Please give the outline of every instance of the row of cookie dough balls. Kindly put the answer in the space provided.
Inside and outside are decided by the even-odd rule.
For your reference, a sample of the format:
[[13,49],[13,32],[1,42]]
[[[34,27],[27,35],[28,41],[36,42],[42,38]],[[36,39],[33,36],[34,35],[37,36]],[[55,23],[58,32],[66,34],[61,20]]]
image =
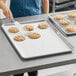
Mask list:
[[[34,33],[31,33],[27,36],[32,39],[37,39],[41,37],[42,36],[38,33],[32,32]],[[18,35],[14,37],[14,40],[17,41],[24,41],[25,39],[26,38],[22,35]],[[15,33],[19,32],[19,29],[16,27],[12,27],[7,30],[11,33]],[[34,29],[34,27],[30,25],[27,25],[23,27],[23,29],[29,31],[33,31]],[[44,23],[42,23],[38,25],[38,28],[43,29],[44,29],[48,28],[48,24]]]
[[[69,32],[76,32],[76,26],[69,25],[70,24],[70,21],[69,20],[65,20],[62,14],[57,14],[59,15],[54,15],[54,19],[59,20],[59,23],[63,25],[68,25],[68,26],[65,27],[65,30]],[[68,17],[73,18],[74,18],[75,22],[76,20],[76,12],[70,12],[69,14],[68,12]]]
[[[38,33],[33,33],[35,32],[31,33],[27,36],[32,39],[37,39],[41,37],[42,36]],[[18,35],[14,37],[14,40],[17,41],[24,41],[26,38],[22,35]]]
[[[61,14],[56,14],[58,15],[54,15],[54,19],[59,20],[59,23],[63,25],[67,25],[71,23],[70,22],[69,20],[65,20],[63,15]],[[76,12],[70,12],[69,14],[68,12],[68,17],[73,18],[74,18],[76,22]]]
[[[7,30],[11,33],[15,33],[19,32],[19,29],[16,27],[12,27]],[[23,29],[29,31],[33,31],[34,29],[35,28],[31,25],[27,25],[23,27]],[[43,29],[44,29],[48,28],[48,24],[46,23],[42,23],[38,25],[38,28]]]
[[[65,18],[64,17],[62,14],[61,14],[56,14],[58,15],[54,15],[54,19],[60,20]],[[71,18],[76,18],[76,12],[71,12],[66,15]]]
[[55,15],[54,18],[54,19],[59,20],[59,23],[63,25],[67,25],[71,23],[70,22],[69,20],[65,20],[62,14],[57,14],[59,15]]

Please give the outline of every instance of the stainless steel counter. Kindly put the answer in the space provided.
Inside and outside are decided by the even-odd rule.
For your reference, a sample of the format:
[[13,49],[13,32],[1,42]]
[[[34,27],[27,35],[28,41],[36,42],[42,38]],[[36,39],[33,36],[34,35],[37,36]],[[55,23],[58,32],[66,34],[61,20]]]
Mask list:
[[[17,54],[16,53],[13,47],[12,47],[4,34],[1,29],[1,25],[0,27],[0,76],[6,76],[12,74],[20,73],[25,72],[37,70],[48,68],[50,68],[58,66],[72,64],[76,63],[76,36],[72,36],[67,38],[68,41],[75,47],[75,51],[72,52],[72,53],[56,56],[48,57],[36,59],[28,60],[21,60]],[[27,21],[30,20],[28,21],[35,19],[35,20],[38,19],[43,19],[47,18],[47,15],[40,15],[38,16],[27,17],[15,19],[19,21],[25,21],[23,20]],[[10,21],[6,20],[2,20],[3,23],[7,23]]]

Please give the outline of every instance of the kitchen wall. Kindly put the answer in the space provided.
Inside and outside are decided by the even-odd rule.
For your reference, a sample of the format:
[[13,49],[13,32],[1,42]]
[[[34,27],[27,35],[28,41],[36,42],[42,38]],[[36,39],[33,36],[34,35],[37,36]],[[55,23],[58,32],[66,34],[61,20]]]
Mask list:
[[[3,14],[1,8],[0,11],[0,19],[6,18],[5,17]],[[6,0],[6,5],[9,6],[10,4],[10,0]]]

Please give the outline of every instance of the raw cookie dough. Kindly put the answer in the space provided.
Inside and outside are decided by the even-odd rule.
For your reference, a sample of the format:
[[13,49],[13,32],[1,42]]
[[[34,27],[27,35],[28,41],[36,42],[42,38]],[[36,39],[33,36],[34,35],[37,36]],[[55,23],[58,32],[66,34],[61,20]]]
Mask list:
[[54,15],[54,19],[59,20],[63,19],[63,15],[61,14],[57,14],[59,15]]
[[30,25],[27,25],[23,27],[23,29],[29,31],[33,31],[34,29],[34,27]]
[[65,30],[69,32],[76,32],[76,27],[74,26],[68,25],[70,26],[65,27]]
[[47,29],[48,28],[48,24],[46,23],[42,23],[38,25],[38,28],[43,29]]
[[21,35],[18,35],[14,37],[14,40],[17,41],[24,41],[25,39],[25,37]]
[[61,20],[59,22],[61,23],[59,24],[66,25],[70,24],[70,21],[68,20],[63,20],[65,19]]
[[68,16],[72,18],[76,18],[76,12],[71,12],[67,14],[69,15]]
[[27,36],[30,37],[32,39],[37,39],[41,37],[42,36],[38,33],[31,33]]
[[19,29],[16,27],[11,27],[7,30],[11,33],[15,33],[19,32]]

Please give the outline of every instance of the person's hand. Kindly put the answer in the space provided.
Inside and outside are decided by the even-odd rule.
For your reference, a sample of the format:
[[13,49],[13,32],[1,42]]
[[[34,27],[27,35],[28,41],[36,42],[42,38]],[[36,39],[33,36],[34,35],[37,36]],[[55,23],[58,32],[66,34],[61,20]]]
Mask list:
[[13,16],[9,8],[7,7],[6,6],[3,10],[3,13],[6,17],[7,18],[11,20],[13,20]]

